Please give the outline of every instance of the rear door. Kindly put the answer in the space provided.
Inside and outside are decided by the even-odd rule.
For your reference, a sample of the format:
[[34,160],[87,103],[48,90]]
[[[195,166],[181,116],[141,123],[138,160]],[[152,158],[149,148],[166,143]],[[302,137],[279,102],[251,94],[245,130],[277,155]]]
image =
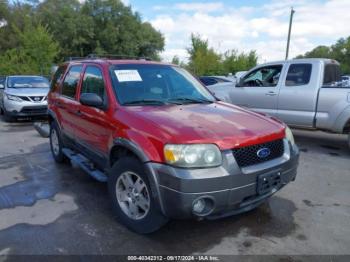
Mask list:
[[94,93],[100,96],[103,100],[105,105],[103,109],[82,105],[80,102],[77,106],[79,117],[76,121],[77,127],[75,130],[75,135],[78,146],[96,160],[95,162],[99,163],[104,166],[109,150],[110,139],[112,139],[113,128],[113,124],[108,115],[108,111],[110,103],[109,96],[107,93],[106,82],[104,78],[103,69],[98,65],[89,64],[85,68],[80,91],[79,96],[85,93]]
[[257,68],[243,77],[236,87],[231,89],[229,96],[230,101],[237,105],[250,108],[255,111],[260,112],[266,113],[272,115],[277,115],[277,101],[278,96],[283,65],[281,64],[275,64]]
[[319,87],[319,67],[317,62],[305,62],[301,63],[288,63],[287,74],[281,86],[278,102],[278,108],[277,117],[279,118],[288,124],[293,126],[308,127],[313,127],[317,105],[317,99]]
[[60,95],[55,99],[55,103],[57,108],[57,113],[59,114],[60,124],[62,130],[65,135],[69,138],[74,139],[74,131],[77,127],[76,122],[78,117],[77,114],[78,106],[79,104],[77,100],[77,90],[80,83],[81,73],[82,73],[83,65],[81,64],[77,64],[70,66],[65,76],[61,86]]

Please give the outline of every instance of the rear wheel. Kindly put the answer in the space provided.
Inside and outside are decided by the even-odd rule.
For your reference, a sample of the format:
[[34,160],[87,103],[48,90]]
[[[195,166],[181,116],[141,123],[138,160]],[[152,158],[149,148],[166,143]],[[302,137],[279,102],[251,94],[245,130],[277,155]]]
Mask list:
[[133,157],[123,157],[116,162],[113,166],[110,173],[108,182],[109,192],[111,198],[113,210],[119,221],[135,232],[145,234],[153,232],[159,229],[168,221],[166,217],[165,218],[157,207],[157,200],[152,195],[149,182],[142,163],[137,159]]
[[66,158],[62,151],[63,147],[63,144],[61,139],[59,130],[56,123],[54,122],[52,122],[50,126],[50,146],[52,154],[54,158],[57,163],[63,163]]

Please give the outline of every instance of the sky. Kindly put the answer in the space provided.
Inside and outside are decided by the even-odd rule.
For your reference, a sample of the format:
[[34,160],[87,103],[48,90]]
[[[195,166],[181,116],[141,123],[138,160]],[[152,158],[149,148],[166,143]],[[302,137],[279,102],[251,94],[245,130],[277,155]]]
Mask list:
[[295,11],[290,50],[290,58],[304,53],[319,45],[330,45],[340,38],[350,36],[350,0],[248,0],[196,1],[174,0],[123,0],[127,5],[131,5],[132,9],[140,13],[143,20],[149,22],[165,36],[165,51],[161,54],[163,59],[170,61],[175,54],[185,61],[189,58],[186,49],[190,43],[190,33],[201,35],[204,39],[208,39],[209,45],[219,52],[235,49],[246,52],[256,50],[259,57],[259,62],[263,62],[284,59],[285,53],[290,11],[292,5]]

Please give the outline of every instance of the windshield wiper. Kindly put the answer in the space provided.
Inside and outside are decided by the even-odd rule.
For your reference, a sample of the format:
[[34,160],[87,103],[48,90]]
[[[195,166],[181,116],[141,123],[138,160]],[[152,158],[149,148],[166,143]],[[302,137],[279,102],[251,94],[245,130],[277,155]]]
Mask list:
[[123,105],[165,105],[166,103],[166,102],[159,100],[146,99],[142,99],[140,100],[136,100],[123,103]]
[[193,103],[213,103],[213,101],[205,99],[199,98],[173,98],[175,99],[170,99],[166,101],[172,102]]

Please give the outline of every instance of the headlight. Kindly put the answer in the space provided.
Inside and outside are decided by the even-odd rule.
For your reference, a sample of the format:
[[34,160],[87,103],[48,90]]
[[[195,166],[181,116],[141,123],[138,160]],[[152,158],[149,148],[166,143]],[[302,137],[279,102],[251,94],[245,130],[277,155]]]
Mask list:
[[285,130],[286,135],[286,139],[293,145],[295,144],[295,142],[293,134],[290,128],[287,126]]
[[165,159],[167,163],[175,166],[189,168],[198,167],[196,168],[204,167],[208,167],[219,166],[222,162],[222,158],[221,153],[219,149],[216,145],[212,144],[191,144],[187,145],[181,144],[169,144],[164,146],[164,153]]
[[8,99],[13,101],[22,102],[22,99],[19,97],[14,95],[6,94],[6,95]]

